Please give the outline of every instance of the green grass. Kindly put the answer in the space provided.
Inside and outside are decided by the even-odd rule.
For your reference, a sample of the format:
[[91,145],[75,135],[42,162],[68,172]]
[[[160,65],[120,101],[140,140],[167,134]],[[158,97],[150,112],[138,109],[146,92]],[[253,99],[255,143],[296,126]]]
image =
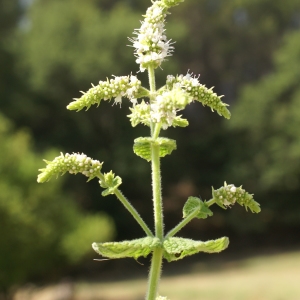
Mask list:
[[[300,300],[300,251],[286,254],[263,256],[234,262],[222,263],[217,269],[214,265],[214,271],[204,271],[202,264],[195,264],[188,273],[180,275],[163,277],[160,286],[160,292],[162,296],[166,295],[171,300]],[[83,300],[97,299],[114,300],[142,300],[146,287],[146,280],[131,280],[101,284],[86,284],[82,283],[77,285],[78,297],[80,293]],[[90,297],[86,294],[89,289]]]
[[[197,263],[190,266],[187,272],[179,275],[169,276],[164,276],[161,281],[160,288],[161,295],[166,296],[171,300],[300,300],[300,252],[291,252],[282,254],[261,256],[249,259],[230,261],[217,264],[209,264]],[[146,278],[145,278],[138,280],[129,280],[101,283],[79,282],[75,283],[74,296],[74,300],[143,300],[146,289]],[[36,299],[43,300],[43,297],[36,295],[38,297],[28,299]]]

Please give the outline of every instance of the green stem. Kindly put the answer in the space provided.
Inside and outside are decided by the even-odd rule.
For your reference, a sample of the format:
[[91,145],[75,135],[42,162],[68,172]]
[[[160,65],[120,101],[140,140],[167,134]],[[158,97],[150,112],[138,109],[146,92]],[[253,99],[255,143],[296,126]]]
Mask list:
[[[150,94],[149,99],[150,97],[150,103],[152,103],[155,99],[156,86],[155,79],[155,75],[154,68],[152,67],[148,67],[148,75],[150,90]],[[154,126],[153,122],[150,122],[151,137],[154,133]]]
[[153,131],[152,138],[154,139],[158,138],[159,134],[160,134],[161,124],[162,123],[156,123]]
[[176,226],[166,234],[165,239],[166,239],[173,236],[178,232],[185,226],[194,218],[196,217],[199,212],[198,210],[195,210],[187,216]]
[[[114,193],[116,196],[130,213],[148,236],[154,237],[153,233],[152,232],[149,228],[136,210],[122,193],[119,189],[115,189]],[[105,182],[105,179],[102,173],[98,176],[101,181]]]
[[[149,67],[148,70],[148,74],[149,82],[150,90],[153,94],[156,90],[155,75],[154,69],[153,67]],[[152,100],[154,99],[149,99]]]
[[[177,225],[171,230],[166,234],[165,239],[166,239],[173,236],[178,232],[185,226],[194,218],[196,217],[199,211],[197,210],[195,210],[187,216]],[[208,207],[209,206],[213,205],[215,202],[215,200],[213,199],[208,200],[210,201],[205,201]]]
[[162,263],[162,261],[163,249],[159,248],[156,248],[153,252],[151,264],[151,268],[149,274],[148,285],[148,289],[146,297],[146,300],[155,300],[157,296],[158,290],[158,286],[160,278]]
[[115,192],[116,197],[120,200],[127,210],[131,213],[134,218],[138,223],[147,235],[152,237],[154,236],[152,232],[149,228],[136,210],[126,198],[119,189],[116,189]]
[[161,187],[160,166],[159,150],[160,146],[155,144],[150,145],[152,149],[151,153],[152,155],[151,159],[152,169],[152,177],[153,199],[154,210],[155,230],[155,236],[159,238],[162,242],[164,233],[163,230],[163,221],[162,206]]
[[204,202],[206,203],[208,207],[214,204],[215,202],[215,201],[213,198],[207,201]]
[[[154,214],[155,232],[155,237],[159,238],[162,243],[164,236],[163,221],[162,203],[161,188],[160,163],[159,153],[160,146],[153,143],[151,146],[151,157],[152,179],[153,201]],[[146,297],[146,300],[156,300],[157,294],[158,286],[161,274],[161,270],[163,254],[163,249],[159,248],[155,248],[153,252],[148,282],[148,289]],[[154,99],[156,93],[155,80],[154,68],[150,67],[149,66],[148,71],[150,90],[150,104]],[[160,130],[160,124],[155,125],[151,122],[151,135],[154,140],[159,136]]]

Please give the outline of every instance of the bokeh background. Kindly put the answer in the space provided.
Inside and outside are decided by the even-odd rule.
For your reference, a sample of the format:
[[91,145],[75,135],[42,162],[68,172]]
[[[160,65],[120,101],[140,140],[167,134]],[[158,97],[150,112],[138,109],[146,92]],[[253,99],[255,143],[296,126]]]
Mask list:
[[[91,260],[96,257],[90,246],[92,242],[138,238],[144,234],[124,208],[113,196],[101,198],[101,190],[96,180],[86,183],[84,176],[65,176],[45,184],[36,184],[37,169],[44,167],[43,158],[51,160],[61,152],[84,152],[89,156],[104,162],[104,172],[112,170],[123,179],[122,190],[146,221],[153,228],[153,220],[149,164],[132,153],[133,138],[150,135],[147,128],[141,125],[132,129],[128,120],[129,106],[124,101],[121,108],[102,101],[100,108],[93,107],[87,111],[73,112],[66,110],[66,105],[97,82],[113,75],[120,76],[138,72],[139,67],[135,62],[128,38],[140,24],[141,16],[150,4],[150,0],[0,0],[0,283],[1,297],[10,297],[20,287],[29,282],[38,285],[53,284],[65,278],[68,282],[80,279],[90,280],[128,274],[140,270],[147,273],[148,260],[142,270],[139,264],[127,260],[98,263]],[[166,230],[171,229],[182,218],[181,209],[189,195],[210,199],[212,185],[218,189],[224,182],[242,185],[248,191],[255,194],[255,200],[261,203],[262,213],[252,214],[237,206],[225,211],[214,207],[214,216],[206,220],[195,220],[181,232],[181,236],[203,240],[215,238],[225,235],[230,237],[230,247],[221,255],[224,259],[300,249],[300,0],[188,0],[173,9],[167,25],[167,36],[176,42],[174,55],[157,70],[157,86],[163,86],[167,74],[185,74],[189,71],[200,75],[200,81],[216,91],[230,107],[232,118],[228,121],[195,102],[182,113],[191,122],[188,128],[170,129],[162,134],[177,140],[178,149],[162,160],[163,192]],[[170,270],[169,273],[184,269],[186,265],[207,260],[207,256],[200,255]],[[147,87],[147,75],[139,72],[138,76]]]

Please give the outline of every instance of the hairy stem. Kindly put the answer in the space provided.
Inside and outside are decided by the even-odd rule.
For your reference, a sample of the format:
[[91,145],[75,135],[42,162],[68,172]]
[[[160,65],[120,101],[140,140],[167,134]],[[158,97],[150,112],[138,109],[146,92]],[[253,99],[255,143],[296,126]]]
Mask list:
[[153,252],[152,258],[151,267],[148,280],[148,289],[146,297],[146,300],[155,300],[157,296],[158,290],[158,286],[160,278],[161,269],[162,265],[162,261],[163,249],[159,248],[156,248]]
[[215,202],[215,200],[214,199],[210,199],[210,200],[204,202],[206,203],[208,207],[214,204]]
[[116,189],[115,192],[116,197],[117,197],[131,214],[141,227],[147,235],[153,237],[153,233],[152,232],[149,228],[136,210],[126,198],[119,189]]
[[185,226],[194,218],[196,217],[199,212],[198,210],[195,210],[187,216],[177,225],[171,230],[166,234],[165,239],[166,239],[173,236],[178,232]]
[[[155,99],[156,86],[155,79],[155,75],[154,68],[150,67],[148,69],[148,75],[150,90],[150,97],[149,95],[150,101],[150,105]],[[153,122],[150,122],[151,137],[154,133],[154,126]]]
[[[153,202],[154,214],[155,231],[155,235],[162,243],[164,238],[163,217],[162,204],[161,187],[160,164],[159,150],[160,146],[153,143],[151,146],[151,157],[152,179]],[[161,270],[163,254],[163,249],[159,248],[155,248],[152,255],[151,265],[148,282],[148,289],[146,297],[146,300],[156,300],[157,294],[158,286],[161,274]],[[153,68],[149,67],[148,70],[149,82],[151,94],[150,95],[150,104],[155,98],[156,89],[155,84],[155,76]],[[159,136],[160,128],[160,124],[154,125],[152,122],[151,127],[151,135],[154,140]]]
[[154,139],[158,138],[160,131],[161,127],[161,123],[157,123],[154,128],[152,138]]
[[[122,193],[119,189],[115,189],[114,193],[116,196],[125,207],[131,214],[144,231],[147,235],[148,236],[154,237],[153,233],[152,232],[136,210]],[[100,173],[100,175],[98,177],[100,180],[105,182],[105,180],[103,174]]]
[[[149,82],[150,90],[153,94],[156,90],[155,75],[154,69],[153,67],[149,67],[148,70],[148,74]],[[150,100],[152,100],[151,98]]]
[[152,166],[152,178],[153,200],[154,210],[155,232],[155,236],[159,238],[162,242],[164,236],[163,227],[163,219],[162,206],[161,187],[160,166],[159,149],[159,145],[152,144],[151,148],[152,156],[151,160]]

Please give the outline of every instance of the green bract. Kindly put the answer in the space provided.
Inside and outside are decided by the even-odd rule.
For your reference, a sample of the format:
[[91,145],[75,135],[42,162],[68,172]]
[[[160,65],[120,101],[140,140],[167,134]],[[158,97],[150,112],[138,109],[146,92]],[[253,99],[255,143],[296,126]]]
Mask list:
[[203,202],[203,201],[196,197],[189,197],[183,208],[183,218],[186,218],[188,215],[196,213],[196,218],[203,219],[208,218],[206,217],[211,216],[213,215],[212,211],[208,208],[207,204]]
[[122,179],[118,176],[115,177],[115,174],[110,171],[109,173],[105,173],[104,176],[103,180],[100,180],[99,182],[101,187],[106,189],[102,192],[102,196],[106,196],[110,194],[114,194],[116,189],[121,185],[122,181]]
[[176,142],[177,141],[166,138],[158,138],[154,140],[153,138],[149,137],[141,137],[134,140],[134,144],[133,149],[135,154],[148,161],[152,160],[151,159],[151,146],[154,145],[159,146],[159,157],[163,157],[169,154],[171,154],[172,151],[176,149]]

